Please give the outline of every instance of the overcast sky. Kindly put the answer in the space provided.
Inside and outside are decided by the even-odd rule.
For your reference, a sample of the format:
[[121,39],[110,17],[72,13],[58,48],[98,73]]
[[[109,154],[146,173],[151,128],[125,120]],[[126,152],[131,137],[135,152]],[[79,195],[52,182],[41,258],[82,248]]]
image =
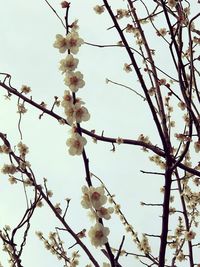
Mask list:
[[[53,46],[55,35],[65,33],[61,23],[44,1],[30,1],[20,0],[8,1],[0,0],[0,40],[1,45],[0,54],[1,72],[7,72],[12,75],[12,86],[19,89],[23,83],[31,87],[33,100],[39,103],[43,101],[51,107],[55,96],[62,98],[65,87],[62,76],[58,69],[58,62],[63,56]],[[128,59],[124,50],[120,48],[98,48],[87,45],[83,45],[77,55],[79,59],[79,69],[84,75],[86,86],[76,94],[83,99],[91,115],[91,120],[81,125],[88,130],[95,129],[99,135],[103,130],[105,136],[137,139],[141,133],[150,136],[151,141],[156,144],[160,143],[148,109],[145,102],[132,92],[121,87],[105,83],[106,78],[131,86],[141,93],[141,89],[134,74],[128,74],[123,71],[123,65]],[[80,206],[81,188],[85,183],[85,176],[83,163],[81,157],[69,157],[65,143],[69,135],[69,127],[60,125],[56,120],[45,115],[39,120],[40,112],[27,105],[28,112],[23,116],[21,124],[23,135],[23,142],[29,146],[30,152],[27,159],[30,161],[37,180],[42,182],[43,177],[48,178],[48,187],[54,191],[53,202],[60,203],[64,207],[66,197],[72,198],[68,214],[68,221],[73,230],[78,232],[84,228],[89,229],[92,223],[87,216],[87,211]],[[116,147],[116,153],[111,152],[111,144],[100,143],[94,144],[91,139],[87,138],[86,150],[90,163],[90,170],[102,179],[108,188],[116,197],[129,221],[140,234],[144,232],[159,234],[160,228],[159,209],[140,207],[140,201],[149,202],[157,202],[161,201],[159,189],[163,184],[162,177],[151,177],[143,175],[139,170],[156,170],[155,166],[149,162],[148,157],[152,153],[146,154],[138,147],[122,145]],[[113,25],[108,14],[96,15],[92,7],[102,1],[82,1],[74,0],[71,5],[70,16],[71,22],[79,18],[80,35],[86,42],[100,44],[115,44],[119,39],[114,29],[105,30]],[[49,232],[54,230],[56,226],[60,226],[48,208],[44,206],[36,211],[25,251],[22,257],[23,265],[28,267],[41,266],[62,266],[56,258],[43,248],[43,244],[38,240],[34,233],[37,230],[42,230],[47,237]],[[25,206],[25,198],[22,185],[11,186],[5,176],[1,174],[0,179],[0,227],[8,224],[12,227],[16,225],[23,213]],[[0,110],[1,132],[5,132],[14,147],[20,140],[20,135],[17,128],[19,116],[16,111],[17,98],[13,95],[10,100],[5,100],[5,91],[0,87]],[[118,246],[125,231],[118,220],[117,216],[113,214],[113,221],[106,224],[112,226],[110,237],[112,247]],[[158,63],[162,62],[164,69],[169,63],[162,53],[160,44],[154,43],[155,47],[159,49],[158,54],[162,54],[162,59],[158,57]],[[64,10],[60,8],[59,1],[50,1],[61,17],[64,17]],[[4,267],[8,266],[6,254],[0,250],[0,260]],[[73,240],[64,233],[63,238],[67,248],[73,244]],[[90,261],[83,255],[80,266],[84,266]],[[121,259],[127,266],[131,266],[133,259]],[[127,237],[127,246],[123,249],[132,250],[130,241]],[[59,114],[65,116],[61,107],[54,110]],[[5,157],[1,157],[1,165],[9,160]],[[93,253],[103,260],[96,250],[92,248]]]

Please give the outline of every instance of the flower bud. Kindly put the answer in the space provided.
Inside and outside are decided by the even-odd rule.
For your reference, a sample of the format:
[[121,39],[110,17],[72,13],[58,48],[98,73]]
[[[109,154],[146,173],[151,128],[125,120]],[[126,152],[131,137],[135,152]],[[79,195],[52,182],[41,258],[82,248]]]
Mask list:
[[64,8],[68,8],[70,4],[70,3],[66,1],[62,1],[61,3],[61,7]]

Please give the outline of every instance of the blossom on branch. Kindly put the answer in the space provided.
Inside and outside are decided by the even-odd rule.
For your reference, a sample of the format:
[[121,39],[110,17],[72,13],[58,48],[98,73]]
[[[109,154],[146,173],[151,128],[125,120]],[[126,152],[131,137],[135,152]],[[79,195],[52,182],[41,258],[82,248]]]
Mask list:
[[107,197],[105,196],[105,192],[103,187],[102,186],[98,187],[94,187],[92,186],[88,188],[87,186],[83,186],[82,189],[83,194],[81,203],[84,208],[88,209],[92,207],[96,209],[97,210],[101,208],[106,202],[107,201]]
[[4,164],[1,170],[2,173],[5,174],[14,174],[17,170],[17,168],[12,164]]
[[100,187],[90,187],[90,197],[92,204],[92,205],[95,209],[99,209],[101,207],[106,203],[107,199],[107,197],[105,195],[104,189],[101,185]]
[[74,133],[71,138],[67,139],[66,143],[69,148],[68,150],[70,155],[81,155],[83,151],[84,145],[86,145],[87,141],[87,140],[78,133]]
[[75,119],[77,123],[81,123],[83,121],[88,121],[90,117],[90,115],[87,109],[88,108],[83,107],[85,106],[81,106],[79,105],[81,104],[77,103],[74,105]]
[[83,74],[79,71],[75,72],[69,72],[66,76],[64,80],[65,84],[69,87],[72,92],[77,92],[79,88],[80,88],[84,87],[85,83],[83,79]]
[[150,253],[151,251],[151,247],[150,247],[148,239],[144,233],[143,236],[139,244],[138,243],[138,248],[146,254]]
[[69,90],[65,90],[64,93],[63,99],[61,103],[61,106],[65,108],[69,108],[73,103],[73,98]]
[[88,234],[91,240],[92,245],[93,245],[97,248],[99,246],[101,246],[105,244],[108,240],[107,236],[108,236],[110,231],[108,227],[104,227],[102,224],[98,223],[97,223],[89,230]]
[[90,115],[87,109],[83,106],[82,106],[78,103],[74,104],[72,104],[72,105],[66,108],[65,109],[65,115],[66,113],[68,123],[71,125],[75,122],[77,123],[81,123],[83,121],[88,121],[90,117]]
[[93,8],[94,10],[97,14],[102,14],[105,10],[104,6],[97,5]]
[[5,144],[1,146],[0,147],[0,153],[2,153],[9,154],[11,151],[11,149],[7,146]]
[[20,141],[17,145],[20,155],[21,156],[24,158],[27,153],[29,152],[29,148],[24,144],[21,142]]
[[58,48],[60,53],[65,53],[68,48],[66,38],[61,35],[62,34],[57,34],[56,36],[56,40],[53,45],[55,48]]
[[83,186],[82,189],[82,194],[83,192],[81,204],[83,207],[83,208],[87,209],[92,208],[92,204],[90,198],[90,191],[88,187],[87,186]]
[[197,153],[200,152],[200,140],[194,143],[195,152]]
[[132,71],[132,69],[130,65],[130,64],[125,63],[124,66],[124,68],[123,69],[128,73]]
[[195,238],[196,234],[196,233],[191,230],[190,231],[186,231],[184,235],[186,240],[189,241],[190,241]]
[[25,85],[22,85],[21,89],[21,93],[27,94],[31,92],[31,88]]
[[61,2],[61,7],[64,8],[68,8],[70,5],[70,3],[66,1],[62,1],[64,2]]
[[172,8],[174,8],[176,6],[177,2],[176,0],[168,0],[168,5]]
[[76,31],[72,31],[72,32],[67,34],[66,39],[67,47],[70,51],[73,54],[77,54],[79,50],[79,47],[84,43],[83,39],[79,37],[79,35]]
[[110,213],[111,215],[114,211],[114,208],[110,207],[108,208],[102,207],[98,209],[97,212],[98,217],[101,218],[108,220],[112,217],[111,216]]
[[77,67],[79,60],[73,57],[73,55],[69,54],[68,54],[64,60],[63,58],[60,62],[60,65],[59,70],[61,70],[62,74],[69,71],[74,71]]

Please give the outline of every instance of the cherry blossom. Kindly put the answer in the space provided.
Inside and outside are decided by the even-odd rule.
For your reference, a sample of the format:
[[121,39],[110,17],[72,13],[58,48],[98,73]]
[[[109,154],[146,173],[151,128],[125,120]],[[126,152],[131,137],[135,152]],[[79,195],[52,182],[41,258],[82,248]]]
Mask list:
[[87,142],[87,140],[78,133],[74,133],[69,139],[67,139],[66,143],[69,148],[68,150],[70,155],[81,155],[83,151],[84,146]]
[[85,83],[83,79],[83,74],[79,71],[75,72],[69,72],[66,76],[64,80],[65,84],[69,87],[72,92],[77,92],[79,88],[80,88],[84,87]]
[[62,74],[67,72],[70,71],[74,71],[77,67],[79,61],[78,59],[73,57],[73,55],[69,54],[65,57],[67,58],[65,58],[60,61],[60,65],[59,70],[61,70]]
[[67,34],[66,39],[67,48],[70,50],[70,53],[75,54],[77,54],[79,50],[79,47],[84,43],[83,39],[80,38],[78,33],[77,32],[73,30],[72,32]]
[[56,40],[53,45],[55,48],[58,48],[60,53],[65,53],[68,48],[67,42],[65,36],[64,38],[61,34],[57,34],[56,36]]
[[107,236],[108,236],[110,231],[108,227],[104,227],[102,224],[98,223],[97,223],[93,226],[92,226],[88,233],[89,238],[90,237],[92,245],[93,245],[97,248],[99,246],[101,246],[108,242]]

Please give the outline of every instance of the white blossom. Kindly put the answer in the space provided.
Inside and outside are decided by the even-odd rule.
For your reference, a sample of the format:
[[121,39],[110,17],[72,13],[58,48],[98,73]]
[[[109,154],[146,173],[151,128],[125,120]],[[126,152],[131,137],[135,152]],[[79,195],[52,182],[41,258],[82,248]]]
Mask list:
[[12,164],[4,164],[1,170],[2,173],[5,174],[13,174],[17,171],[16,167]]
[[83,192],[82,198],[81,205],[86,209],[92,208],[92,205],[90,199],[90,192],[88,187],[87,186],[83,186],[82,189],[82,194]]
[[87,109],[83,106],[81,106],[80,102],[75,103],[77,104],[72,104],[69,106],[65,108],[65,113],[67,117],[67,121],[71,126],[74,122],[78,123],[81,123],[83,121],[88,121],[90,117],[90,115]]
[[114,208],[110,207],[109,208],[101,207],[97,210],[97,213],[98,217],[108,220],[112,217],[111,216],[110,213],[111,215],[114,211]]
[[196,233],[191,230],[190,231],[186,231],[184,235],[185,239],[189,241],[190,241],[195,238],[196,234]]
[[123,69],[128,73],[132,71],[130,64],[125,63],[124,66],[124,68]]
[[17,145],[20,155],[23,157],[29,152],[29,148],[24,144],[21,142],[20,141]]
[[67,146],[69,146],[68,153],[69,151],[69,154],[74,156],[75,155],[81,155],[83,151],[84,146],[87,142],[87,140],[78,133],[74,133],[66,142]]
[[65,108],[69,108],[73,103],[73,98],[69,90],[65,90],[64,93],[63,99],[61,103],[61,106]]
[[69,54],[65,57],[67,58],[65,58],[60,61],[60,65],[59,70],[61,70],[62,74],[69,71],[74,71],[77,67],[79,61],[78,59],[73,57],[73,55]]
[[67,74],[64,80],[65,84],[69,87],[72,92],[77,92],[79,88],[80,88],[84,87],[85,83],[83,79],[83,74],[79,71],[75,72],[71,72],[67,73]]
[[104,6],[97,5],[93,8],[94,10],[97,14],[102,14],[105,10]]
[[103,186],[97,187],[90,186],[89,188],[85,186],[83,186],[82,189],[83,194],[82,201],[81,203],[83,207],[87,209],[92,207],[96,209],[97,210],[101,208],[106,202],[107,201],[107,197],[105,196],[105,192]]
[[104,227],[102,224],[98,223],[97,223],[93,226],[92,226],[88,233],[89,238],[90,237],[92,245],[94,245],[96,247],[104,245],[108,240],[107,236],[108,236],[110,231],[108,227]]
[[194,143],[195,152],[197,153],[200,152],[200,141],[198,141]]
[[31,92],[31,88],[29,86],[23,85],[22,84],[21,91],[22,93],[27,94],[30,92]]
[[78,33],[77,32],[73,30],[72,32],[67,34],[66,39],[67,48],[69,49],[72,54],[77,54],[79,50],[79,47],[84,43],[83,39],[80,38]]
[[65,53],[68,48],[67,42],[66,38],[61,35],[62,34],[57,34],[56,36],[56,40],[53,45],[55,48],[58,48],[60,53]]
[[176,0],[168,0],[168,5],[172,8],[176,6],[177,2]]

